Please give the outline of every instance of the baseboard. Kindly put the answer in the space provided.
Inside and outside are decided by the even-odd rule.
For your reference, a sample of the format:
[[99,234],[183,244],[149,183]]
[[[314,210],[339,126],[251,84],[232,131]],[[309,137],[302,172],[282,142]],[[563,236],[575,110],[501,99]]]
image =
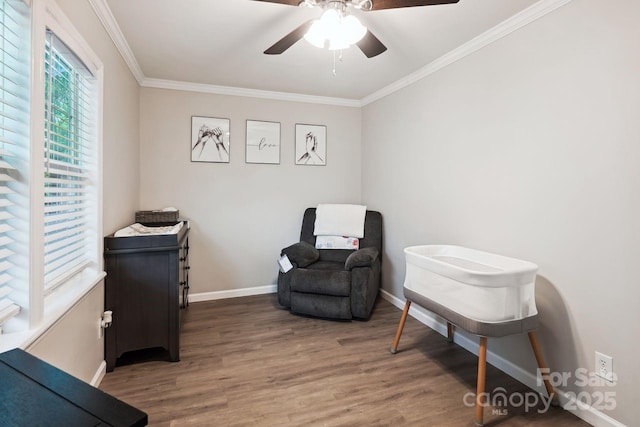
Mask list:
[[90,385],[97,388],[100,384],[106,373],[106,362],[103,360],[100,364],[96,372],[90,382]]
[[[597,427],[624,427],[626,426],[589,405],[573,400],[567,392],[555,388],[561,406],[566,407],[569,403],[576,407],[568,410],[581,419]],[[536,391],[546,394],[544,387],[538,384],[537,377],[523,368],[492,352],[487,350],[487,362]],[[446,322],[419,306],[413,304],[410,309],[409,315],[444,336],[447,334]],[[479,343],[464,335],[456,334],[454,338],[454,342],[474,354],[478,354]],[[400,309],[404,309],[405,300],[399,299],[382,288],[381,297]]]
[[276,284],[256,287],[228,290],[207,292],[190,294],[188,298],[189,302],[198,302],[215,300],[232,298],[265,294],[274,293],[277,291]]

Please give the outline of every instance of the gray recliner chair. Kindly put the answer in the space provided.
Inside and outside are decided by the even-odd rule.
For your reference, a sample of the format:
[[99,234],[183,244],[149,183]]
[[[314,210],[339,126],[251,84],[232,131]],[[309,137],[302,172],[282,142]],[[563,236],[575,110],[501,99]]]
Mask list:
[[294,267],[286,273],[280,272],[278,278],[278,303],[295,313],[335,319],[369,318],[380,287],[380,274],[382,247],[382,215],[375,211],[367,211],[365,216],[364,237],[359,240],[359,250],[334,249],[316,249],[314,231],[316,208],[309,208],[304,213],[300,241],[282,250],[280,255],[287,255]]

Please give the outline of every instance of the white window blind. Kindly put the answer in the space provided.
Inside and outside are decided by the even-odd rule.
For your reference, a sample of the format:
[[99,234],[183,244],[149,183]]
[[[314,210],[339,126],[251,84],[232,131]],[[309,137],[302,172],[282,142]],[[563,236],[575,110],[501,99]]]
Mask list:
[[45,98],[44,209],[44,278],[45,290],[49,291],[84,268],[90,261],[95,261],[97,200],[97,85],[96,80],[82,62],[52,32],[48,30],[45,53]]
[[5,322],[18,314],[21,309],[19,302],[20,294],[25,294],[26,280],[20,282],[16,260],[20,245],[25,245],[25,239],[16,237],[20,232],[19,222],[25,213],[20,211],[26,204],[25,169],[25,160],[28,151],[29,115],[29,16],[23,0],[0,0],[0,333]]

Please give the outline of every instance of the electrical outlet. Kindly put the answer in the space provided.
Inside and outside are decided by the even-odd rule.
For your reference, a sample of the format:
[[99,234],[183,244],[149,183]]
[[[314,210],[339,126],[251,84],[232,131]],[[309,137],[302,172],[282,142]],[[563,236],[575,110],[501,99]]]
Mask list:
[[595,354],[595,370],[597,375],[601,377],[610,382],[614,381],[613,380],[613,361],[612,357],[603,354],[596,351]]

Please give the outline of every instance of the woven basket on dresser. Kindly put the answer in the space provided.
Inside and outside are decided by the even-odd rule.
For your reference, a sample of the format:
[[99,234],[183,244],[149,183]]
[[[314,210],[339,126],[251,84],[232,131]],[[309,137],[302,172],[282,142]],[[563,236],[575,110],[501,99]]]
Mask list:
[[166,211],[153,210],[149,211],[137,211],[135,214],[135,222],[140,223],[158,223],[177,222],[179,215],[179,211]]

